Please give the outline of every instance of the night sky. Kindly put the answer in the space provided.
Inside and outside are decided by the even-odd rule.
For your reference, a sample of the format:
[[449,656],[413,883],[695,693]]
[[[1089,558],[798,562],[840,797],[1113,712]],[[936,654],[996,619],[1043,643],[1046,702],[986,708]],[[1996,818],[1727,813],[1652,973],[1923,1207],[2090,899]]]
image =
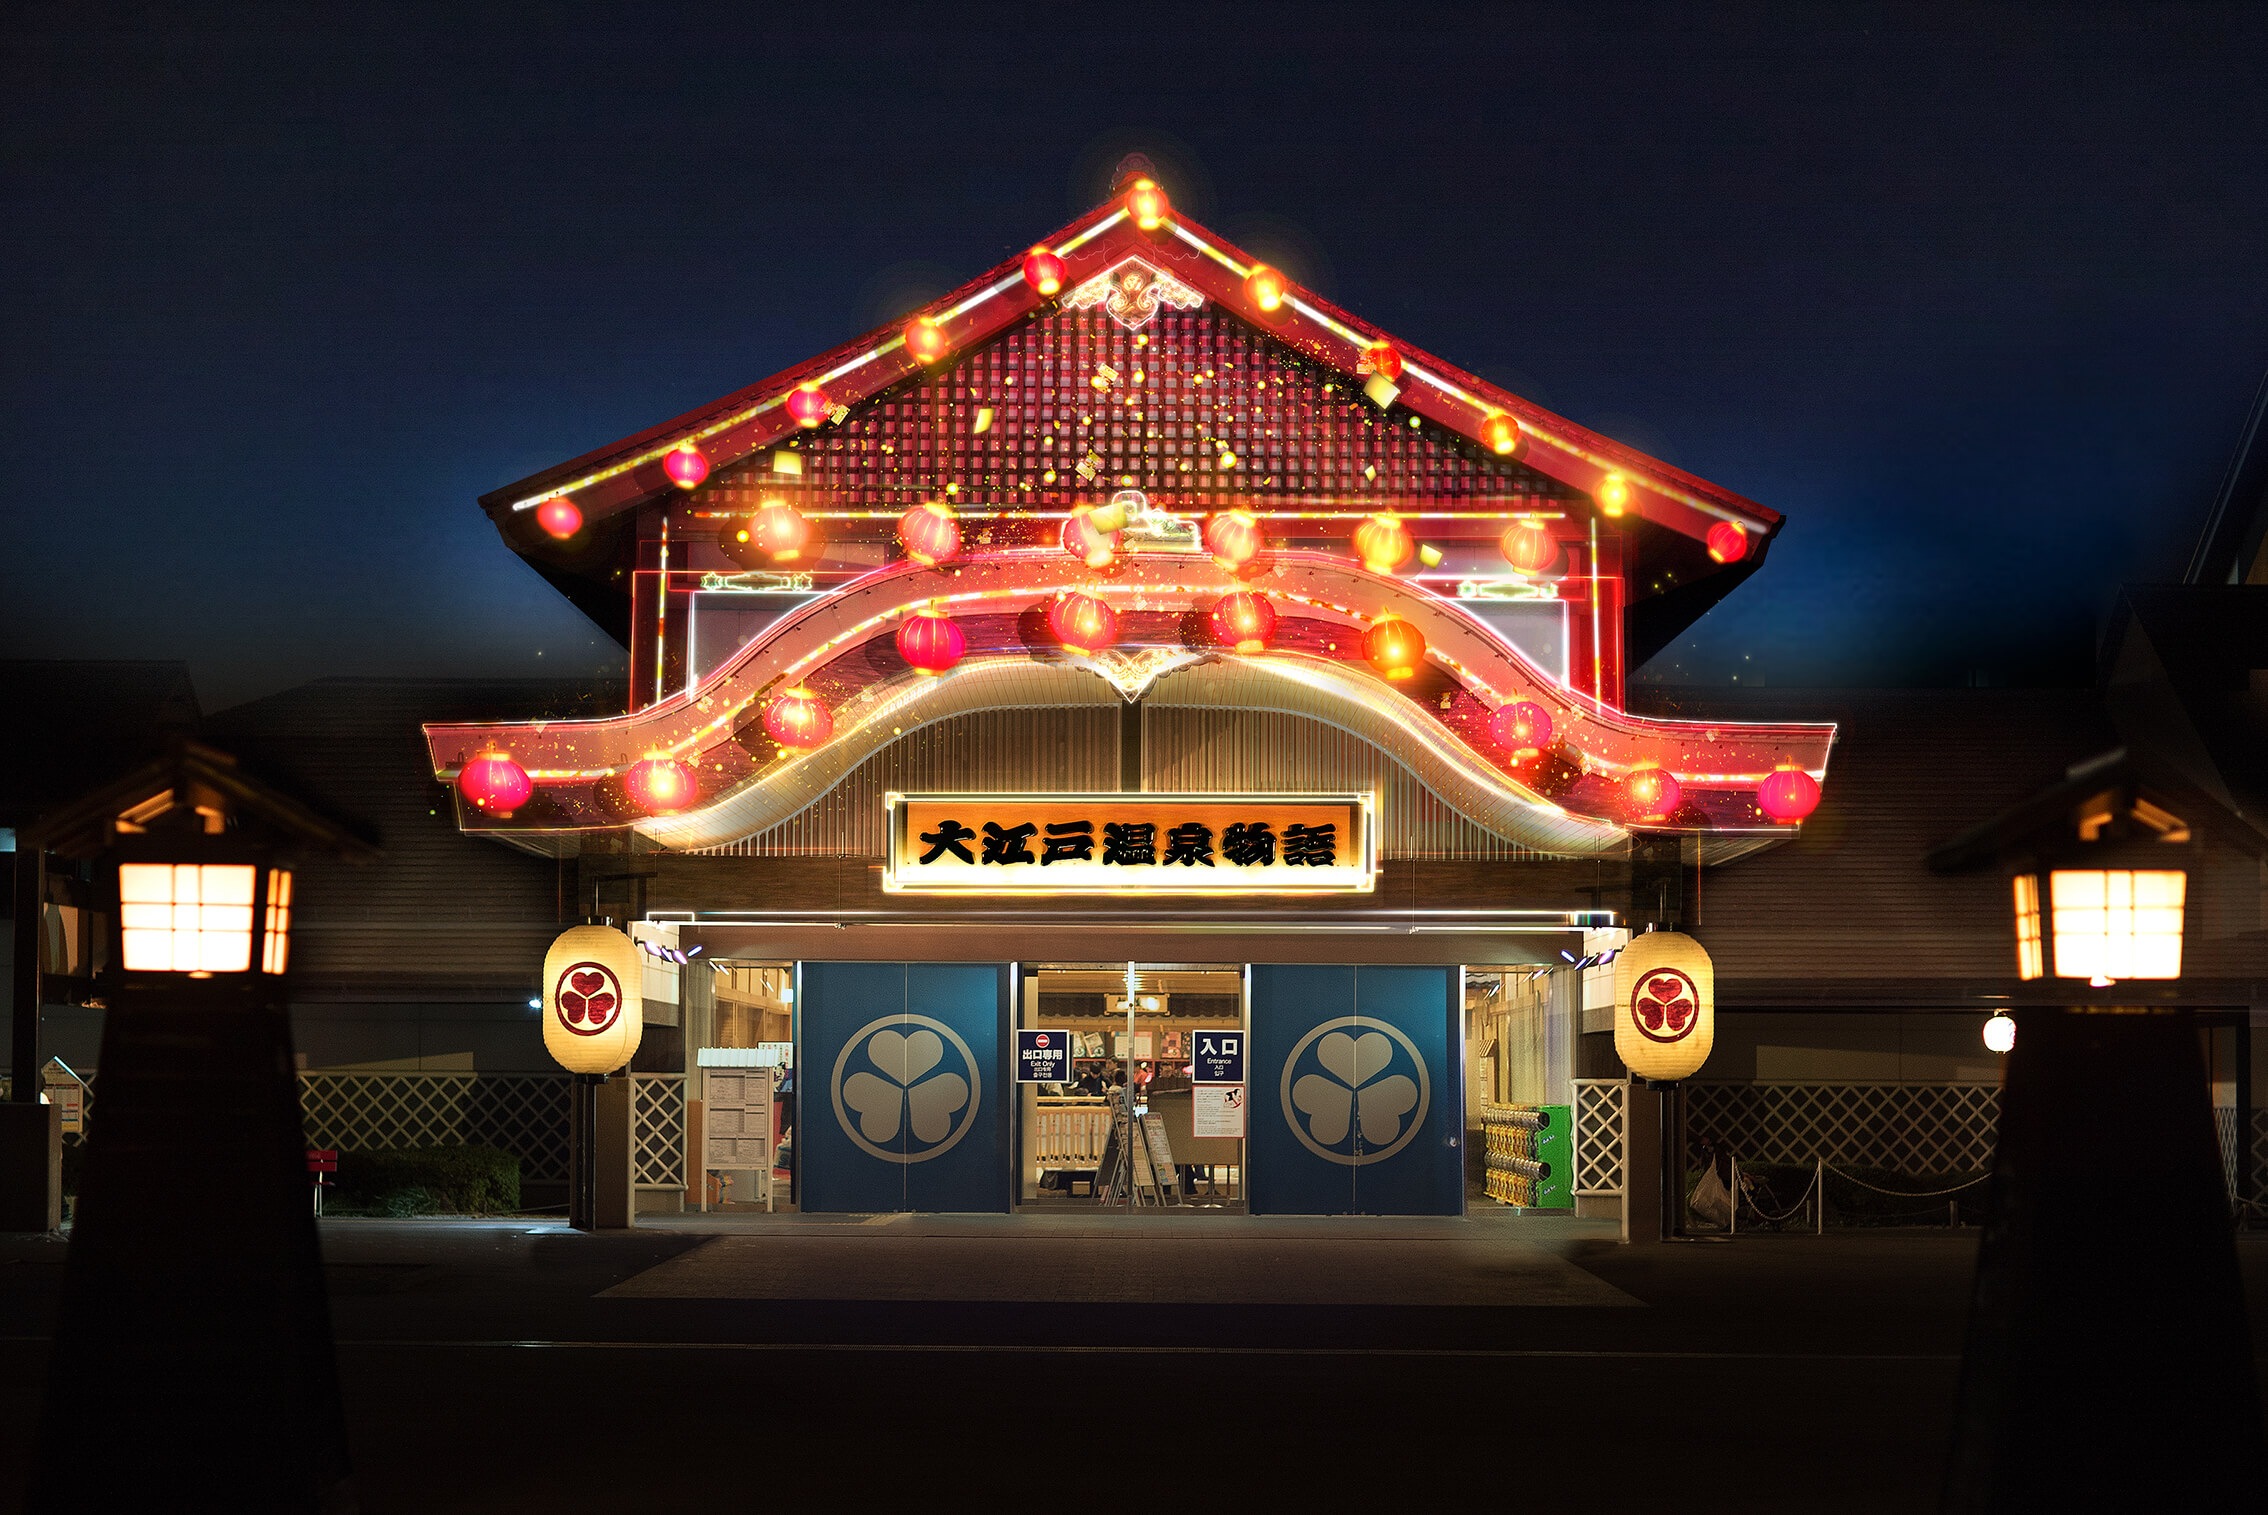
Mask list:
[[1112,7],[986,7],[1011,28],[902,30],[881,7],[624,8],[616,20],[567,5],[457,27],[382,6],[294,6],[268,23],[192,29],[155,7],[36,6],[5,39],[6,582],[0,636],[12,656],[188,658],[208,709],[330,673],[587,674],[620,654],[499,543],[475,496],[768,375],[975,274],[1101,198],[1120,154],[1148,151],[1179,206],[1363,316],[1529,398],[1786,513],[1769,565],[1649,671],[1683,681],[1791,684],[2085,679],[2093,629],[2118,581],[2178,577],[2268,356],[2268,4],[1921,9],[1881,6]]

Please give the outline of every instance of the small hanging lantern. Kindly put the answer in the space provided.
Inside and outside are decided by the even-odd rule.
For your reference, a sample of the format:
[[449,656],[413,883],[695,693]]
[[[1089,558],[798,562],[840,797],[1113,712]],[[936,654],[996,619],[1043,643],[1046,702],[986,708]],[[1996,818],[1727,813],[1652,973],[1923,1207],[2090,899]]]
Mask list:
[[906,349],[917,361],[925,365],[935,362],[949,350],[949,343],[941,327],[929,317],[917,317],[906,325],[903,333]]
[[961,536],[954,512],[943,502],[928,501],[909,509],[900,519],[898,527],[899,538],[909,559],[924,566],[934,566],[953,557],[959,551]]
[[1628,482],[1621,474],[1610,472],[1601,479],[1594,492],[1594,497],[1603,513],[1611,517],[1618,517],[1624,513],[1630,500],[1630,488]]
[[1758,807],[1768,817],[1778,824],[1794,824],[1809,816],[1821,799],[1821,786],[1808,772],[1797,766],[1789,764],[1782,766],[1764,780],[1758,791]]
[[800,562],[814,545],[811,523],[793,506],[780,498],[764,501],[744,527],[746,543],[755,551],[774,563]]
[[525,770],[499,747],[489,747],[461,767],[456,786],[466,801],[478,810],[501,819],[507,819],[532,796],[532,780]]
[[556,540],[565,540],[573,536],[583,527],[582,511],[566,496],[555,496],[545,500],[536,507],[535,517],[539,527]]
[[763,718],[765,731],[784,747],[806,751],[823,745],[833,736],[832,714],[809,687],[797,686],[784,691],[767,706]]
[[1743,527],[1732,521],[1719,521],[1711,527],[1706,536],[1707,553],[1713,561],[1723,564],[1741,561],[1748,553],[1748,535]]
[[1709,953],[1694,938],[1681,932],[1655,931],[1636,934],[1614,959],[1614,1042],[1616,1053],[1633,1075],[1658,1083],[1674,1083],[1697,1074],[1706,1062],[1714,1042],[1714,969]]
[[807,381],[789,393],[785,402],[785,408],[800,427],[813,430],[823,424],[830,410],[830,402],[827,395],[816,381]]
[[1370,343],[1365,349],[1363,356],[1372,374],[1390,383],[1397,381],[1404,371],[1405,365],[1403,357],[1391,343],[1382,339]]
[[967,645],[966,635],[946,611],[933,607],[924,607],[907,613],[896,634],[896,644],[901,655],[918,672],[929,675],[941,674],[953,668],[965,653]]
[[1218,600],[1209,616],[1216,639],[1242,654],[1264,650],[1273,634],[1279,617],[1267,596],[1249,590],[1235,590]]
[[585,925],[572,928],[557,937],[545,956],[543,1035],[546,1049],[567,1071],[584,1074],[611,1074],[628,1064],[642,1039],[642,959],[631,937],[613,927]]
[[1374,573],[1391,574],[1415,557],[1416,548],[1410,533],[1400,520],[1388,514],[1374,514],[1364,519],[1352,534],[1353,546],[1364,567]]
[[[1061,541],[1065,550],[1093,570],[1108,567],[1118,552],[1119,537],[1116,529],[1106,530],[1097,524],[1095,506],[1077,506],[1062,528]],[[1122,519],[1124,511],[1120,510],[1104,519]]]
[[1076,591],[1070,591],[1060,595],[1052,602],[1048,614],[1050,628],[1064,646],[1078,651],[1093,652],[1109,646],[1115,641],[1118,633],[1117,616],[1101,598]]
[[1674,812],[1682,801],[1682,789],[1674,775],[1654,764],[1646,763],[1635,768],[1624,781],[1625,800],[1630,814],[1634,819],[1658,819]]
[[1137,180],[1127,193],[1126,208],[1138,229],[1147,232],[1157,232],[1169,224],[1171,212],[1166,193],[1152,180],[1145,177]]
[[1500,538],[1500,549],[1507,562],[1518,572],[1529,575],[1540,574],[1553,565],[1559,556],[1559,549],[1548,528],[1536,521],[1516,521]]
[[710,466],[708,460],[698,446],[689,439],[682,442],[665,454],[663,464],[665,473],[673,483],[682,489],[691,490],[698,487],[708,476]]
[[1982,1033],[1984,1044],[1990,1051],[2003,1054],[2010,1052],[2014,1047],[2016,1036],[2016,1026],[2012,1017],[2005,1012],[1996,1012],[1984,1025]]
[[1484,418],[1479,429],[1479,438],[1482,444],[1498,456],[1516,457],[1524,445],[1524,434],[1518,422],[1510,415],[1495,411]]
[[1365,655],[1370,664],[1388,679],[1398,681],[1410,679],[1425,659],[1426,644],[1423,635],[1414,625],[1396,616],[1387,615],[1372,626],[1365,636]]
[[1051,298],[1060,292],[1066,276],[1066,266],[1063,259],[1047,246],[1039,245],[1029,251],[1022,262],[1022,276],[1030,287],[1041,296]]
[[1220,567],[1232,573],[1237,572],[1257,555],[1263,540],[1257,519],[1249,511],[1230,510],[1209,518],[1204,529],[1204,544]]
[[1517,701],[1499,708],[1490,719],[1490,733],[1499,742],[1523,757],[1532,755],[1550,746],[1554,735],[1554,725],[1548,711],[1533,702]]
[[1262,314],[1273,315],[1281,311],[1287,300],[1289,291],[1288,282],[1280,272],[1265,264],[1255,264],[1244,280],[1245,295]]
[[624,787],[634,803],[650,814],[664,815],[677,813],[692,804],[697,797],[697,783],[692,769],[682,761],[657,749],[631,767],[624,775]]

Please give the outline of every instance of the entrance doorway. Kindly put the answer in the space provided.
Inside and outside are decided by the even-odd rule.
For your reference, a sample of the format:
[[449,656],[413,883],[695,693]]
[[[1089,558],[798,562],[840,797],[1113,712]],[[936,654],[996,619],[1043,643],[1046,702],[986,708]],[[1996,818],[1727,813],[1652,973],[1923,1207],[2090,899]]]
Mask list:
[[1243,1033],[1249,1023],[1242,964],[1058,962],[1024,965],[1017,1027],[1063,1034],[1071,1046],[1070,1079],[1060,1084],[1026,1083],[1019,1086],[1017,1155],[1019,1208],[1094,1213],[1242,1213],[1246,1207],[1242,1088],[1232,1100],[1192,1082],[1193,1062],[1205,1033]]

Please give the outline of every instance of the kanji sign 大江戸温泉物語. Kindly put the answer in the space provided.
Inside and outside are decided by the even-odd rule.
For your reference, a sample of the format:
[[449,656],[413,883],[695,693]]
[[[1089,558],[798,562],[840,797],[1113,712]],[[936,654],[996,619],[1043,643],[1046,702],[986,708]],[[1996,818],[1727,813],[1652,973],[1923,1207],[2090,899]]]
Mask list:
[[1186,894],[1370,892],[1377,868],[1371,795],[1363,794],[1103,794],[892,794],[886,797],[889,848],[883,886],[890,892],[1005,894],[1115,893]]

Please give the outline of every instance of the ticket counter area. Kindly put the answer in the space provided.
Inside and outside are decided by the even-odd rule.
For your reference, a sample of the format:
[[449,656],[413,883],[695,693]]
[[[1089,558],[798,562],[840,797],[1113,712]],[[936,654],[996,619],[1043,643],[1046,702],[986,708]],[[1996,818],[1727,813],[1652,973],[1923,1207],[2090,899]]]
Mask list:
[[[1216,1134],[1220,1119],[1198,1108],[1205,1097],[1192,1083],[1192,1060],[1203,1032],[1242,1032],[1247,1020],[1242,965],[1130,964],[1121,962],[1028,964],[1021,978],[1020,1029],[1060,1031],[1069,1039],[1071,1078],[1067,1083],[1023,1083],[1018,1088],[1019,1208],[1123,1211],[1148,1208],[1241,1212],[1244,1208],[1244,1139]],[[1129,1129],[1118,1116],[1130,1090],[1135,1124]]]

